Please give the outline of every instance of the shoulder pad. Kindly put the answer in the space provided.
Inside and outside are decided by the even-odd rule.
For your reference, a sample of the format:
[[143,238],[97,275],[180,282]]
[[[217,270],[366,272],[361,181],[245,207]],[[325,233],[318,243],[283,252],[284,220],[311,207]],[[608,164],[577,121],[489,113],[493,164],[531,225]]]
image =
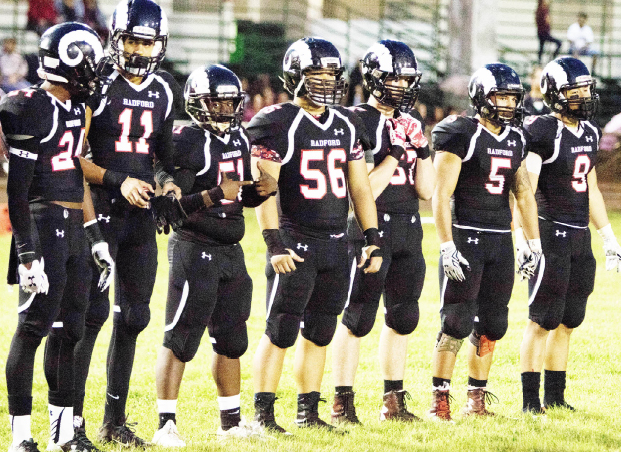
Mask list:
[[44,129],[49,122],[48,119],[52,117],[52,105],[49,98],[43,90],[37,89],[25,89],[23,90],[13,91],[6,95],[0,103],[0,121],[2,124],[5,135],[25,135],[43,137],[47,135]]
[[523,122],[523,127],[529,134],[533,141],[541,141],[547,138],[549,139],[555,136],[558,126],[558,121],[555,117],[548,115],[537,116],[533,115],[525,118]]
[[470,118],[457,115],[450,115],[435,126],[432,131],[432,137],[433,149],[442,151],[447,149],[459,143],[465,143],[476,131],[478,122]]

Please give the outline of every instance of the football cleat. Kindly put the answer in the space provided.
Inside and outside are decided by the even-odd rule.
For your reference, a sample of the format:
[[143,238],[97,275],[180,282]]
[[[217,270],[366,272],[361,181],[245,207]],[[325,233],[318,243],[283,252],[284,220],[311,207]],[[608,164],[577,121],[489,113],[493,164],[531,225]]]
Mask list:
[[337,424],[341,423],[346,424],[362,424],[356,415],[356,411],[354,403],[354,392],[346,392],[344,393],[339,393],[335,394],[334,402],[331,415],[331,424]]
[[380,421],[393,420],[398,421],[409,422],[420,421],[422,420],[407,410],[406,402],[406,398],[411,399],[410,394],[405,390],[400,390],[396,391],[394,390],[384,394],[383,399],[383,405],[380,414]]
[[318,405],[320,401],[326,402],[322,399],[319,392],[311,392],[298,399],[298,409],[297,416],[295,420],[296,425],[301,428],[319,428],[326,429],[333,432],[336,428],[319,418],[318,409]]
[[290,435],[292,434],[276,423],[274,413],[274,404],[277,399],[276,397],[272,400],[255,400],[255,421],[262,427],[267,430],[285,435]]
[[498,399],[495,395],[483,388],[471,388],[473,389],[468,389],[467,394],[468,399],[467,404],[462,411],[463,416],[470,416],[474,415],[479,416],[495,416],[495,413],[488,411],[485,404],[497,403]]
[[450,404],[450,399],[453,397],[450,395],[448,390],[435,389],[433,392],[433,396],[431,408],[427,413],[429,417],[433,420],[452,421],[451,415]]
[[220,440],[235,439],[255,439],[264,440],[272,437],[266,434],[266,429],[257,421],[253,421],[248,424],[242,416],[242,419],[237,426],[232,427],[225,430],[221,425],[218,429],[216,434]]
[[155,432],[151,444],[159,446],[166,448],[185,447],[186,445],[185,441],[181,437],[176,426],[175,422],[170,418],[162,428]]
[[150,446],[150,444],[136,435],[133,429],[137,423],[127,423],[125,418],[119,426],[113,422],[106,422],[99,428],[98,438],[101,443],[107,443],[114,442],[125,446],[145,448]]
[[544,406],[545,410],[552,409],[565,409],[571,411],[576,411],[574,407],[569,404],[564,400],[560,402],[554,402],[546,403],[544,399]]
[[40,452],[37,446],[39,443],[34,442],[32,438],[29,440],[23,440],[20,444],[16,445],[12,445],[8,448],[8,452]]

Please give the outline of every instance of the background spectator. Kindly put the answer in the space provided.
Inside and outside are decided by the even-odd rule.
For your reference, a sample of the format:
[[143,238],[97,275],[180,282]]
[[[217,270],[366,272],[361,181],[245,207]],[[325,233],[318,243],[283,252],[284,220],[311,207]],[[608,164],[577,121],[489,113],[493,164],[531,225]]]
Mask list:
[[108,38],[108,29],[105,18],[98,6],[97,0],[84,0],[83,4],[84,8],[83,18],[83,22],[88,25],[96,31],[99,35],[102,41],[106,42]]
[[536,12],[536,21],[539,44],[538,62],[542,65],[542,57],[544,50],[544,46],[546,42],[552,42],[557,45],[555,51],[554,49],[553,60],[558,55],[562,44],[561,40],[554,38],[551,34],[551,28],[549,4],[548,0],[539,0]]
[[530,91],[526,95],[523,102],[523,106],[527,115],[542,115],[550,113],[551,111],[545,104],[543,100],[543,96],[540,89],[540,85],[542,69],[540,66],[534,66],[529,73],[529,77]]
[[40,36],[50,27],[58,23],[58,15],[54,4],[54,0],[29,0],[29,8],[27,14],[27,22],[26,29],[37,32],[36,33]]
[[28,72],[28,65],[23,56],[16,51],[16,42],[14,38],[6,38],[3,42],[2,54],[0,54],[0,76],[1,74],[0,88],[7,92],[25,88],[31,85],[25,79]]
[[56,0],[56,10],[58,14],[59,18],[59,22],[65,22],[72,21],[83,22],[84,18],[84,5],[82,0]]
[[593,75],[599,51],[591,48],[594,38],[593,32],[590,26],[586,25],[586,22],[588,17],[586,13],[582,12],[578,14],[578,21],[570,25],[567,32],[567,38],[570,44],[569,52],[573,57],[578,58],[582,55],[592,56],[593,58],[591,73]]

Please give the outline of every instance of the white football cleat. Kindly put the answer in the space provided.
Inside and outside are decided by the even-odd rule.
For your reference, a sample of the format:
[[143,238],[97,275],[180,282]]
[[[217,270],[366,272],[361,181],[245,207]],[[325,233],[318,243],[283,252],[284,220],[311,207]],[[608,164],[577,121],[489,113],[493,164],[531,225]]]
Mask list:
[[166,422],[164,426],[155,433],[151,443],[154,445],[163,447],[167,448],[186,447],[186,443],[181,437],[177,429],[175,422],[171,419]]
[[51,439],[50,439],[47,446],[46,451],[49,452],[62,452],[62,448]]
[[221,426],[218,429],[216,434],[220,440],[233,439],[256,439],[263,440],[273,438],[266,434],[264,427],[258,422],[254,421],[247,423],[243,417],[239,424],[239,425],[224,431]]

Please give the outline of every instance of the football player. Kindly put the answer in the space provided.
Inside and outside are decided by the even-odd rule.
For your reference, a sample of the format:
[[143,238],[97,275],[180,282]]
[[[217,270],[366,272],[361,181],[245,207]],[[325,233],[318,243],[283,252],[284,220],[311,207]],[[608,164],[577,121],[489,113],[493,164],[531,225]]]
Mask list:
[[6,366],[9,414],[13,439],[9,452],[38,451],[31,432],[33,370],[36,350],[44,337],[48,336],[45,351],[44,368],[49,390],[50,439],[47,450],[98,451],[93,445],[74,433],[73,424],[74,380],[74,348],[83,333],[91,274],[88,238],[91,242],[93,257],[108,270],[101,280],[96,279],[101,289],[109,283],[113,264],[96,222],[91,221],[84,224],[84,180],[79,158],[82,152],[85,135],[85,113],[84,102],[97,86],[96,66],[103,57],[103,49],[98,35],[86,25],[70,22],[51,27],[41,38],[39,46],[39,76],[44,80],[40,85],[9,93],[0,104],[0,120],[9,145],[10,167],[7,186],[9,214],[13,230],[15,267],[17,275],[9,275],[10,283],[18,277],[20,286],[17,328],[11,344]]
[[[243,207],[255,207],[277,191],[277,180],[264,173],[256,183],[252,182],[249,139],[240,126],[244,96],[239,79],[233,72],[221,65],[213,65],[197,69],[188,78],[184,93],[186,109],[195,124],[176,128],[174,133],[175,151],[175,181],[183,193],[179,205],[188,216],[169,240],[170,274],[163,345],[160,349],[156,366],[156,379],[158,396],[159,428],[151,443],[165,447],[184,447],[185,443],[176,429],[176,406],[185,364],[194,358],[206,326],[209,330],[213,349],[212,372],[217,386],[221,423],[218,434],[225,436],[247,436],[251,433],[241,421],[240,406],[240,356],[245,353],[248,343],[246,322],[250,314],[252,294],[252,281],[246,269],[243,251],[239,243],[245,232]],[[177,204],[176,197],[163,196],[161,201]],[[159,197],[151,200],[156,209],[159,204]]]
[[[574,410],[565,400],[566,374],[570,336],[573,330],[583,322],[588,296],[593,292],[596,264],[591,247],[591,238],[588,226],[589,218],[602,238],[606,257],[606,269],[621,271],[621,249],[610,225],[602,195],[598,187],[595,167],[601,130],[593,120],[598,101],[594,81],[584,63],[572,57],[563,57],[548,63],[541,76],[541,89],[545,102],[553,113],[542,116],[530,116],[525,122],[525,128],[532,137],[532,148],[526,160],[527,168],[531,183],[536,190],[542,245],[545,255],[534,277],[529,279],[529,317],[521,348],[521,373],[523,393],[523,411],[537,413],[543,412],[539,396],[541,369],[545,368],[543,408],[559,407]],[[518,250],[524,247],[523,231],[518,230]]]
[[[179,189],[172,183],[173,163],[172,129],[174,118],[173,93],[178,87],[171,75],[158,69],[165,54],[168,34],[166,14],[153,0],[121,0],[111,17],[110,36],[110,56],[114,64],[108,75],[108,82],[87,105],[92,113],[88,137],[93,161],[83,160],[85,177],[89,184],[98,221],[116,264],[113,329],[107,360],[107,382],[104,420],[98,438],[103,442],[115,441],[127,445],[143,446],[145,442],[127,426],[125,409],[138,334],[148,325],[150,318],[149,304],[156,276],[157,260],[156,227],[148,207],[150,195],[154,190],[154,158],[159,160],[161,169],[156,176],[165,193]],[[85,387],[92,353],[97,336],[110,311],[108,292],[101,293],[92,285],[84,335],[76,349],[76,426],[85,427],[82,417]]]
[[464,340],[468,336],[468,400],[463,415],[491,415],[486,406],[486,399],[494,399],[486,387],[495,344],[506,333],[508,321],[508,305],[514,282],[513,247],[511,233],[512,216],[509,203],[509,191],[513,192],[522,214],[524,227],[528,241],[520,273],[529,276],[537,265],[541,252],[537,218],[537,208],[524,163],[528,144],[521,128],[521,105],[523,90],[519,77],[510,67],[499,63],[486,65],[474,73],[469,84],[469,95],[477,114],[473,117],[449,116],[432,130],[433,145],[437,152],[434,163],[439,178],[433,198],[433,212],[441,247],[440,273],[441,327],[433,353],[433,402],[428,414],[434,419],[451,420],[449,389],[457,354]]
[[327,346],[331,340],[346,299],[349,281],[346,226],[350,197],[367,242],[360,259],[360,267],[367,265],[366,272],[377,272],[381,266],[376,211],[367,174],[361,140],[364,135],[364,126],[353,112],[337,107],[347,87],[339,53],[332,43],[318,38],[304,38],[292,44],[284,55],[283,70],[284,87],[294,96],[294,101],[264,108],[250,122],[247,129],[252,141],[253,173],[257,177],[261,167],[279,181],[278,201],[272,197],[257,208],[257,217],[268,249],[267,326],[254,358],[255,419],[267,428],[285,433],[274,419],[275,395],[286,351],[294,344],[300,330],[302,337],[296,350],[294,373],[298,391],[298,411],[296,423],[299,427],[333,428],[317,415]]
[[[336,330],[333,351],[333,369],[336,388],[332,417],[332,424],[339,422],[359,423],[355,412],[353,385],[358,364],[361,338],[371,332],[383,292],[385,307],[385,321],[380,338],[379,353],[384,385],[383,405],[380,415],[381,420],[413,421],[419,419],[407,410],[405,399],[407,392],[403,389],[408,337],[416,328],[419,318],[418,300],[422,290],[426,269],[421,246],[423,232],[418,211],[418,199],[430,199],[435,186],[435,171],[430,156],[428,142],[424,135],[424,124],[419,114],[413,109],[420,87],[419,83],[421,76],[414,53],[405,43],[383,39],[368,50],[361,62],[364,86],[370,93],[369,103],[352,108],[364,122],[369,135],[371,150],[367,152],[370,181],[378,212],[378,228],[383,239],[383,263],[378,273],[365,273],[358,269],[354,272],[352,287],[342,320]],[[349,227],[350,253],[359,260],[364,240],[358,225],[350,218]]]

